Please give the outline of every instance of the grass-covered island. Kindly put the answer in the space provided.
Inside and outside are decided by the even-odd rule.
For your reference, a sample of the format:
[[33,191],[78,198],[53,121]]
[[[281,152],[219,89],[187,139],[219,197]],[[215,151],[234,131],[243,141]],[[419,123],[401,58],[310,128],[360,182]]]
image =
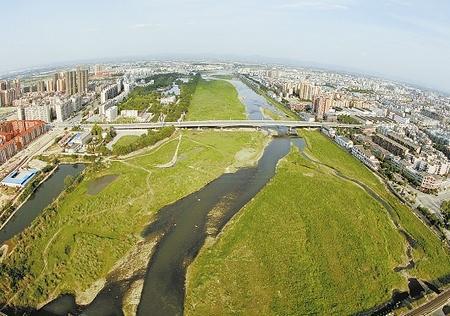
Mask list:
[[[407,276],[416,277],[436,282],[450,273],[450,257],[436,236],[405,207],[387,191],[381,181],[358,161],[318,132],[301,131],[307,143],[304,156],[295,149],[279,164],[276,176],[227,226],[221,235],[215,240],[210,240],[189,268],[185,306],[186,315],[304,315],[311,314],[350,315],[370,310],[389,300],[394,289],[407,290]],[[395,273],[394,268],[405,265],[409,262],[406,254],[407,242],[393,223],[398,222],[403,229],[416,240],[412,253],[416,264],[415,268]],[[395,214],[389,214],[382,204],[350,179],[360,180],[395,208]],[[332,166],[351,180],[344,178],[326,165]]]
[[246,117],[244,105],[241,102],[238,97],[238,93],[231,83],[224,80],[203,80],[203,79],[198,82],[197,87],[193,96],[187,117],[187,120],[195,121],[196,120],[222,120],[245,119]]

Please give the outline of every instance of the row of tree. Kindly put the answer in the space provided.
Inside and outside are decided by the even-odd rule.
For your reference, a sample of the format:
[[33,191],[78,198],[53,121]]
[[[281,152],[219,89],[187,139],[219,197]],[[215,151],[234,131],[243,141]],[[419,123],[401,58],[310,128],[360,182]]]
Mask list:
[[125,145],[117,146],[113,146],[113,154],[118,155],[125,155],[132,152],[145,147],[153,145],[162,140],[170,136],[174,133],[175,129],[174,127],[165,127],[157,131],[148,130],[147,134],[142,135],[135,141],[129,144]]
[[450,200],[446,200],[448,201],[444,201],[441,205],[441,213],[442,213],[446,223],[448,229],[450,225]]

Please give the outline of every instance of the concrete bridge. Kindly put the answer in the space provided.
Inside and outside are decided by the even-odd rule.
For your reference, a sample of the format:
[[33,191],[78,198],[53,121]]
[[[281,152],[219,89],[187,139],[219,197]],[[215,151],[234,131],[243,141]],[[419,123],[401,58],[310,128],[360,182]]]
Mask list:
[[[164,127],[173,126],[177,128],[243,128],[248,127],[252,128],[275,127],[302,128],[312,128],[331,127],[336,128],[340,127],[345,128],[359,128],[364,127],[364,125],[358,124],[346,124],[335,122],[317,122],[295,121],[256,120],[211,120],[209,121],[193,121],[171,122],[129,123],[125,124],[109,123],[99,123],[97,124],[103,128],[112,127],[117,130],[123,130],[156,129]],[[92,128],[93,124],[82,124],[82,127],[87,128]]]

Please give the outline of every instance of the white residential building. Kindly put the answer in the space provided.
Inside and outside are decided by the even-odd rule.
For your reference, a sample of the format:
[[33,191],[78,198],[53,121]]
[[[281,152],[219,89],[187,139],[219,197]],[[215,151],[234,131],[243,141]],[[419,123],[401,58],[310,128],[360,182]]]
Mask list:
[[139,116],[139,111],[137,110],[123,110],[119,112],[122,117],[131,118],[138,118]]
[[21,120],[41,120],[47,123],[51,123],[51,109],[50,105],[46,104],[47,105],[35,105],[23,108],[22,107],[18,107],[18,119]]
[[353,141],[352,141],[346,137],[338,135],[335,138],[336,143],[340,145],[342,147],[348,150],[350,150],[352,149],[354,145]]
[[168,96],[160,99],[160,104],[165,105],[167,105],[172,104],[176,102],[176,96]]
[[118,108],[117,106],[113,106],[107,109],[106,108],[105,115],[108,122],[112,122],[115,121],[118,115]]
[[72,115],[73,109],[72,103],[69,98],[69,100],[64,101],[60,100],[55,104],[56,120],[58,122],[62,122],[64,121]]
[[70,99],[72,103],[73,110],[74,112],[78,112],[81,109],[82,105],[82,100],[81,96],[77,95],[75,95],[70,98]]
[[361,161],[367,166],[375,170],[378,170],[380,163],[375,157],[375,156],[368,151],[366,151],[362,145],[356,145],[352,147],[351,151],[352,155],[356,157],[357,159]]
[[114,84],[107,87],[101,91],[101,103],[104,103],[109,100],[117,96],[118,94],[118,85],[116,84]]

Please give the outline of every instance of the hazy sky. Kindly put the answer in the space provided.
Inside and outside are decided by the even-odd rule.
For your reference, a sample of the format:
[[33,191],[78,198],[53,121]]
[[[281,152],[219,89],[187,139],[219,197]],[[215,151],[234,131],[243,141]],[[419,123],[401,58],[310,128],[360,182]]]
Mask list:
[[450,1],[446,0],[201,0],[78,0],[74,1],[62,0],[0,0],[1,9],[0,28],[3,34],[0,49],[0,71],[83,59],[172,54],[262,56],[293,59],[302,62],[311,62],[377,74],[384,74],[392,78],[420,84],[450,92]]

